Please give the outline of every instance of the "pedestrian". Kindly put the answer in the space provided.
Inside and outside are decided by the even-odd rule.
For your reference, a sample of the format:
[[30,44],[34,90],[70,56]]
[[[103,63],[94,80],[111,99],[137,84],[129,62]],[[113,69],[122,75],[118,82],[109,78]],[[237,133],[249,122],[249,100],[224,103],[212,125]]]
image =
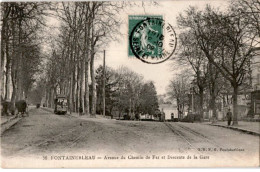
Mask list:
[[165,122],[165,114],[163,108],[161,111],[161,120],[159,121],[164,122]]
[[173,122],[174,118],[174,113],[171,113],[171,119]]
[[162,116],[162,122],[165,122],[165,113],[163,111]]
[[232,113],[230,109],[229,108],[226,116],[228,121],[228,127],[231,123],[232,119]]
[[135,120],[140,121],[140,117],[139,113],[136,113],[135,116]]
[[79,116],[82,116],[83,114],[83,109],[80,105],[79,110]]

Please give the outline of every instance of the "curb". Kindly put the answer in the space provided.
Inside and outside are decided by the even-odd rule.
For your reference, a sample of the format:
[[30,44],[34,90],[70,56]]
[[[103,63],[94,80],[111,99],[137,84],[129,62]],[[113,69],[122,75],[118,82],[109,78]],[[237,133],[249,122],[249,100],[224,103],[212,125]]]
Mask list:
[[[11,127],[15,125],[17,123],[22,119],[23,119],[23,117],[19,117],[15,116],[13,117],[12,117],[5,122],[1,123],[1,133],[0,135],[1,137],[3,133]],[[28,112],[29,112],[33,109],[29,109]]]
[[1,137],[3,133],[11,127],[15,125],[17,123],[22,119],[24,118],[22,117],[18,117],[20,118],[16,117],[14,118],[13,118],[9,120],[2,124],[1,125],[1,135],[0,135]]
[[16,118],[18,117],[14,115],[11,117],[6,121],[2,123],[1,122],[1,126],[7,123]]
[[239,128],[226,126],[215,124],[208,124],[208,125],[220,127],[225,128],[231,129],[237,131],[243,132],[249,134],[257,136],[260,136],[260,133],[259,133],[252,131]]

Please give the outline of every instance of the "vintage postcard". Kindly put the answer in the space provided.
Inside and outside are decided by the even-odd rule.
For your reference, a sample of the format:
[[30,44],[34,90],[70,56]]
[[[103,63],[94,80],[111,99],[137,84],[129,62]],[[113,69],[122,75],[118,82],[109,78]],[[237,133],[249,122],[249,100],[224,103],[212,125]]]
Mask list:
[[259,0],[210,0],[100,1],[86,1],[1,1],[1,8],[1,162],[1,168],[84,168],[199,167],[259,167],[260,141],[260,4]]

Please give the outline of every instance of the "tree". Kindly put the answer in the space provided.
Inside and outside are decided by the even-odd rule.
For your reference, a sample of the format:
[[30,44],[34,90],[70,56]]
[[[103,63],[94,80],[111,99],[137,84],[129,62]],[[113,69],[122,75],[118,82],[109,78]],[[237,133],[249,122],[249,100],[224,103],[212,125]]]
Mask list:
[[117,102],[117,106],[121,112],[124,111],[124,112],[128,112],[131,117],[133,117],[133,112],[138,112],[138,107],[140,103],[140,92],[142,87],[143,81],[142,83],[143,78],[142,76],[138,74],[126,67],[122,66],[117,70],[118,75],[120,79],[118,85]]
[[208,92],[210,96],[209,107],[213,112],[213,118],[217,118],[216,104],[216,100],[220,92],[220,91],[223,87],[223,78],[220,73],[212,63],[210,63],[196,41],[196,37],[195,39],[192,34],[188,32],[189,33],[181,33],[179,37],[179,45],[178,62],[182,65],[187,65],[191,66],[192,69],[195,74],[194,76],[195,80],[194,80],[193,84],[197,84],[198,91],[196,91],[197,89],[193,89],[194,92],[199,95],[199,106],[198,108],[200,116],[202,117],[203,113],[204,103],[204,97],[206,92]]
[[[113,108],[116,106],[116,96],[118,95],[117,93],[119,89],[118,86],[120,79],[121,79],[116,71],[111,68],[107,67],[106,66],[105,89],[105,93],[106,111],[107,113],[105,114],[111,115],[112,113]],[[103,66],[99,66],[96,70],[97,91],[97,111],[100,115],[103,111],[102,97],[103,91]]]
[[159,106],[158,102],[157,93],[153,82],[146,82],[142,87],[140,94],[140,107],[139,109],[141,113],[145,114],[149,114],[150,116],[154,116],[156,111],[157,109],[158,111]]
[[178,25],[187,31],[183,32],[189,32],[193,35],[197,42],[200,48],[203,52],[211,64],[213,64],[226,80],[229,81],[233,88],[233,110],[234,115],[233,124],[236,125],[237,123],[237,101],[238,89],[243,83],[248,72],[250,61],[251,56],[252,58],[252,48],[255,46],[256,34],[246,28],[250,25],[243,19],[234,14],[235,12],[228,10],[227,13],[220,12],[208,6],[204,11],[199,11],[192,6],[189,10],[188,9],[185,16],[181,15],[178,18]]
[[206,77],[207,77],[207,83],[208,91],[210,96],[209,107],[213,112],[213,122],[215,122],[215,120],[217,117],[217,112],[216,101],[221,91],[225,90],[224,87],[225,83],[225,79],[222,77],[220,73],[213,64],[209,63],[208,66],[208,73]]
[[178,76],[173,78],[170,82],[167,93],[170,99],[174,100],[175,99],[177,103],[178,117],[180,119],[184,118],[183,117],[184,111],[185,106],[188,104],[189,99],[188,95],[190,94],[190,84],[191,82],[190,77],[189,75],[181,74]]
[[[192,68],[195,74],[195,76],[194,74],[195,80],[194,84],[196,84],[198,89],[199,101],[199,109],[198,107],[200,117],[202,118],[203,116],[204,93],[206,86],[207,78],[206,78],[208,70],[207,71],[207,66],[208,62],[205,56],[199,47],[199,46],[193,37],[193,35],[189,33],[182,33],[180,36],[180,50],[179,48],[180,53],[178,55],[179,59],[179,62],[183,63],[188,63]],[[196,91],[196,89],[193,90]]]
[[258,34],[258,37],[260,37],[260,1],[258,0],[240,0],[232,2],[231,1],[232,7],[231,8],[237,11],[236,15],[240,17],[245,19],[245,23],[246,21],[249,25],[248,30],[249,28],[251,32],[254,32]]
[[[60,33],[58,37],[54,37],[54,44],[58,44],[60,46],[54,46],[54,49],[62,61],[64,68],[59,69],[62,73],[66,74],[65,77],[60,80],[64,93],[68,96],[70,111],[77,111],[81,108],[83,109],[83,113],[88,115],[91,109],[90,115],[95,116],[96,114],[96,90],[97,82],[96,84],[95,61],[99,54],[99,50],[104,48],[111,39],[117,39],[114,33],[118,33],[119,27],[121,23],[115,16],[122,7],[122,2],[116,2],[57,2],[53,7],[56,16],[60,22]],[[89,84],[89,71],[90,73],[91,84]],[[91,97],[91,102],[89,98],[89,97]],[[57,61],[62,62],[57,59]]]
[[5,99],[9,99],[10,97],[13,103],[17,100],[26,98],[29,90],[34,82],[34,77],[36,72],[42,56],[39,45],[41,38],[38,31],[41,30],[45,23],[44,17],[48,8],[49,3],[43,2],[5,2],[1,4],[2,13],[1,18],[2,23],[1,38],[1,59],[2,63],[1,67],[2,85],[4,89],[0,92],[4,94]]

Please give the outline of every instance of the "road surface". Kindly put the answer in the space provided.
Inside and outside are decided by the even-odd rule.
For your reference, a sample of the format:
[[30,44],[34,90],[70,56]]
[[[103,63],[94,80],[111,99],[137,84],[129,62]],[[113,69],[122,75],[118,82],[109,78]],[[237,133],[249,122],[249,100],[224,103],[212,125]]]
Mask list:
[[[46,168],[56,163],[61,163],[60,159],[65,158],[62,156],[76,156],[87,155],[90,159],[92,155],[101,160],[105,159],[108,167],[113,158],[120,158],[123,154],[128,160],[132,159],[132,166],[199,166],[213,166],[255,166],[259,165],[259,137],[223,128],[195,123],[152,122],[138,121],[122,121],[106,119],[86,118],[78,118],[68,115],[56,115],[41,109],[32,109],[29,117],[25,117],[14,126],[5,132],[1,138],[2,162],[4,167],[13,167],[11,162],[19,162],[21,164],[28,160],[49,160]],[[150,155],[150,160],[145,163],[141,158],[145,158]],[[27,167],[34,167],[38,165],[31,163],[23,166]],[[160,159],[160,164],[151,162],[159,162]],[[71,161],[72,165],[76,161]],[[183,156],[186,160],[182,160]],[[68,164],[63,166],[67,167]],[[83,161],[89,163],[89,161]]]

